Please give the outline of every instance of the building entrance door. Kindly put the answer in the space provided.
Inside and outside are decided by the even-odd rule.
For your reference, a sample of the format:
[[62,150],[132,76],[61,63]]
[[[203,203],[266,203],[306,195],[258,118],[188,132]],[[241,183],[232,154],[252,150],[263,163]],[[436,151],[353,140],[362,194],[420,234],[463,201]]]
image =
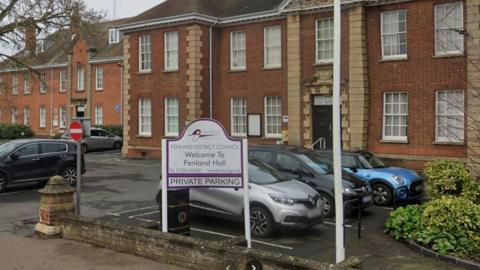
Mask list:
[[313,99],[314,101],[312,107],[312,133],[313,139],[312,143],[314,143],[313,148],[316,149],[332,149],[333,142],[332,133],[332,97],[328,96],[314,96]]

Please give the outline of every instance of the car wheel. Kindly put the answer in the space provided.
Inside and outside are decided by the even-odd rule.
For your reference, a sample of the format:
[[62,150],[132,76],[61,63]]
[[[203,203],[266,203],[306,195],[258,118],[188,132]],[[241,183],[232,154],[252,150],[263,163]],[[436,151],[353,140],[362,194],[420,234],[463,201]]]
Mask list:
[[77,175],[77,171],[75,167],[73,166],[68,166],[64,168],[62,172],[62,175],[69,185],[74,186],[76,183]]
[[5,175],[0,173],[0,193],[1,193],[5,190],[7,182],[7,179]]
[[251,227],[252,235],[258,237],[266,237],[270,236],[273,232],[273,220],[268,210],[261,206],[253,206],[250,210]]
[[390,188],[387,185],[378,183],[380,184],[375,184],[372,186],[373,194],[373,199],[375,204],[383,206],[390,204],[392,200],[392,192]]
[[323,204],[324,211],[323,213],[326,218],[332,217],[335,215],[334,206],[334,202],[333,198],[329,195],[322,192],[321,191],[319,199]]
[[116,150],[120,150],[122,146],[123,145],[119,142],[115,142],[113,146],[114,149]]
[[81,147],[81,151],[84,155],[88,150],[88,146],[86,144],[82,144]]

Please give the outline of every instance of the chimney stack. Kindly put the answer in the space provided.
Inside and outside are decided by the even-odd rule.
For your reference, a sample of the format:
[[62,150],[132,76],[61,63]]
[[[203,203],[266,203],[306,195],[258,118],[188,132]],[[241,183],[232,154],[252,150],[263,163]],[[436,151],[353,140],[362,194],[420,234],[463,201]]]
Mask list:
[[36,35],[36,27],[35,23],[33,19],[29,19],[26,23],[24,31],[25,31],[25,49],[29,50],[30,52],[35,53],[36,49],[37,42]]
[[72,35],[79,35],[80,33],[80,26],[81,22],[80,9],[78,5],[75,5],[71,14],[70,23],[70,29],[72,33]]

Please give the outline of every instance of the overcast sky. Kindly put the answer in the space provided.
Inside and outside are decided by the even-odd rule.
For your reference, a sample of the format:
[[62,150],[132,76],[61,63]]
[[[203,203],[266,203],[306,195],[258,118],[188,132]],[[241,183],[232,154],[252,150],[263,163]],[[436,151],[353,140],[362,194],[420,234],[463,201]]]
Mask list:
[[164,1],[162,0],[84,0],[89,7],[98,10],[103,10],[107,12],[107,19],[114,19],[113,9],[115,1],[117,6],[116,13],[116,18],[120,18],[129,17],[137,15],[142,12],[149,9],[154,6]]

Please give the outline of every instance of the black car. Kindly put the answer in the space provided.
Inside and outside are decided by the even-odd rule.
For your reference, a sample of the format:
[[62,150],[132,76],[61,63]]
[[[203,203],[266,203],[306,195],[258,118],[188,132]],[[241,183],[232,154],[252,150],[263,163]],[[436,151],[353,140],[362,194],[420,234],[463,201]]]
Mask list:
[[[55,175],[62,175],[70,185],[76,184],[76,166],[77,158],[76,145],[74,142],[59,140],[50,140],[30,139],[28,140],[16,140],[0,145],[0,192],[4,191],[7,186],[32,182],[47,182],[49,178]],[[85,162],[82,154],[82,174],[85,173]]]
[[[300,147],[281,145],[265,145],[263,146],[249,146],[249,157],[255,158],[272,166],[288,176],[299,180],[310,185],[320,194],[320,198],[324,204],[324,216],[329,217],[334,216],[334,180],[332,163],[325,158],[319,155],[316,151]],[[357,209],[361,204],[363,209],[369,207],[372,203],[371,188],[368,182],[361,179],[347,172],[343,172],[343,195],[346,211]]]

